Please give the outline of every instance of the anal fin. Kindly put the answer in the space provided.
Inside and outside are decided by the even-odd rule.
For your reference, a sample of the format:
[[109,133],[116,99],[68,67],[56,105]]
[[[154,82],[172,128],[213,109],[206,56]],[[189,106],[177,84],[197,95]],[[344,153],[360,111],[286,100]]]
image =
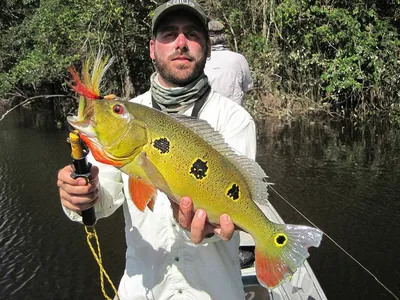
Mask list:
[[156,192],[156,187],[140,178],[131,176],[129,179],[129,191],[131,198],[138,209],[143,212],[148,205],[152,211],[154,206],[154,199]]

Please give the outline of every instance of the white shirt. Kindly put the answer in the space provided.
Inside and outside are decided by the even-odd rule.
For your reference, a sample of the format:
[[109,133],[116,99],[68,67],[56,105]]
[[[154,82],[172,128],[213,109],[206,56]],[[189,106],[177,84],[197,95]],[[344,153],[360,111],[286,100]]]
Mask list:
[[253,82],[248,63],[244,56],[238,53],[231,51],[224,47],[223,50],[215,50],[211,51],[211,57],[207,59],[204,72],[207,76],[212,87],[215,91],[243,106],[244,93],[250,91],[253,87]]
[[[238,255],[239,237],[237,232],[229,242],[222,241],[217,235],[204,239],[202,243],[197,245],[193,244],[190,239],[190,233],[180,227],[173,217],[170,201],[163,192],[158,192],[153,212],[146,208],[144,212],[139,211],[132,202],[128,193],[122,191],[128,191],[128,176],[113,167],[91,161],[100,167],[99,177],[100,183],[100,200],[95,207],[97,219],[105,217],[113,213],[119,206],[123,204],[127,248],[126,255],[126,268],[119,286],[119,295],[121,300],[155,299],[160,300],[173,299],[192,300],[207,300],[216,299],[243,300],[244,296]],[[256,150],[256,137],[254,121],[244,109],[232,101],[212,91],[200,112],[198,117],[209,122],[212,127],[220,132],[224,137],[226,142],[235,150],[254,159]],[[150,91],[132,100],[151,107],[151,98]],[[79,215],[64,208],[68,216],[73,220],[80,221]],[[190,115],[192,107],[184,114]]]

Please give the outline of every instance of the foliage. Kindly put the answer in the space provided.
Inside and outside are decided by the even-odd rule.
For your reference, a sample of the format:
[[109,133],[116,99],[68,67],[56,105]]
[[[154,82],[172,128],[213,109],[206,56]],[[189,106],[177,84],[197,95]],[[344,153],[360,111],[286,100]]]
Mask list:
[[[144,6],[141,1],[117,0],[102,1],[76,0],[58,1],[60,0],[30,1],[19,2],[15,0],[10,8],[16,10],[26,7],[26,2],[35,4],[34,9],[24,9],[18,22],[3,23],[0,27],[2,44],[1,53],[9,53],[1,60],[2,70],[0,74],[0,96],[18,90],[25,94],[50,93],[61,89],[67,75],[66,68],[72,64],[79,64],[91,52],[96,52],[100,47],[117,58],[113,71],[109,75],[109,85],[114,93],[123,94],[128,97],[133,96],[142,86],[151,71],[146,48],[148,37],[147,23],[149,8]],[[126,7],[133,7],[127,11]]]
[[[298,85],[302,84],[316,96],[333,103],[337,106],[354,108],[360,104],[367,104],[371,107],[386,107],[391,104],[389,99],[398,100],[399,96],[396,87],[399,83],[398,67],[397,60],[399,43],[396,31],[386,20],[380,19],[374,9],[361,9],[361,6],[355,6],[352,11],[342,8],[337,8],[330,6],[309,6],[299,1],[294,7],[292,1],[284,1],[277,9],[277,14],[281,29],[281,35],[287,38],[280,41],[280,47],[288,57],[288,61],[280,71],[284,78],[295,79],[293,83],[299,91],[305,90]],[[291,70],[295,67],[295,73],[285,75],[285,70]],[[288,88],[287,84],[282,88]]]
[[400,8],[398,0],[376,1],[331,1],[287,0],[276,1],[257,0],[245,1],[237,0],[234,5],[229,1],[219,1],[217,5],[213,5],[211,15],[217,16],[227,24],[227,33],[232,34],[231,46],[239,45],[239,49],[248,59],[252,66],[258,89],[258,96],[252,98],[257,102],[263,94],[272,93],[280,98],[281,108],[292,109],[297,102],[302,109],[316,107],[329,108],[343,113],[347,110],[352,110],[359,114],[376,110],[390,110],[394,103],[398,103],[400,96],[397,88],[400,84],[399,53],[399,39],[398,35]]
[[[345,0],[199,0],[211,18],[223,21],[230,39],[231,48],[244,54],[251,65],[256,87],[248,102],[250,107],[263,113],[280,108],[290,114],[297,107],[306,110],[329,107],[338,112],[352,111],[354,115],[361,115],[375,111],[398,111],[400,96],[397,88],[400,83],[399,56],[400,0],[357,0],[353,1]],[[17,93],[27,97],[43,93],[60,92],[67,75],[65,69],[71,64],[79,64],[89,52],[97,51],[100,46],[115,57],[116,61],[107,78],[109,90],[129,98],[148,89],[149,76],[153,70],[148,55],[150,17],[156,5],[165,1],[119,0],[3,0],[4,4],[0,10],[0,94],[2,98]]]

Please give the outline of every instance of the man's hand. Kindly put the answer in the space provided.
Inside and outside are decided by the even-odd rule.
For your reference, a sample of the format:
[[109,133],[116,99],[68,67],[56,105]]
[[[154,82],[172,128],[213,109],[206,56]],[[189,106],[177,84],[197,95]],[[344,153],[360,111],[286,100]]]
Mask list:
[[71,210],[77,212],[81,211],[86,210],[91,207],[97,202],[99,198],[98,193],[99,179],[98,178],[99,170],[96,166],[92,166],[90,172],[91,170],[90,180],[88,184],[84,178],[73,179],[71,175],[73,171],[72,167],[69,165],[59,171],[58,174],[57,186],[59,187],[59,192],[62,205]]
[[199,208],[194,214],[193,208],[193,204],[192,200],[188,197],[183,197],[181,200],[179,205],[171,201],[174,212],[174,216],[181,226],[186,229],[190,231],[190,237],[194,244],[200,243],[206,237],[215,233],[215,234],[219,235],[221,239],[227,241],[231,239],[233,235],[235,227],[229,215],[225,214],[221,215],[220,220],[220,226],[214,226],[208,222],[207,215],[205,211]]

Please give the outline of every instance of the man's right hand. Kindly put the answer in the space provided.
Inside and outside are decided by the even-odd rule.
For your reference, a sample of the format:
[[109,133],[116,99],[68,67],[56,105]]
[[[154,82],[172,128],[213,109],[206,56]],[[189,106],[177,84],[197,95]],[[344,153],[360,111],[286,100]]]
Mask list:
[[86,210],[94,205],[98,201],[99,197],[99,181],[98,177],[99,171],[98,167],[94,166],[91,167],[91,173],[88,184],[85,178],[79,178],[73,179],[71,175],[73,171],[72,167],[69,165],[59,171],[58,174],[57,186],[59,187],[59,192],[62,205],[71,210],[77,212],[81,211]]

